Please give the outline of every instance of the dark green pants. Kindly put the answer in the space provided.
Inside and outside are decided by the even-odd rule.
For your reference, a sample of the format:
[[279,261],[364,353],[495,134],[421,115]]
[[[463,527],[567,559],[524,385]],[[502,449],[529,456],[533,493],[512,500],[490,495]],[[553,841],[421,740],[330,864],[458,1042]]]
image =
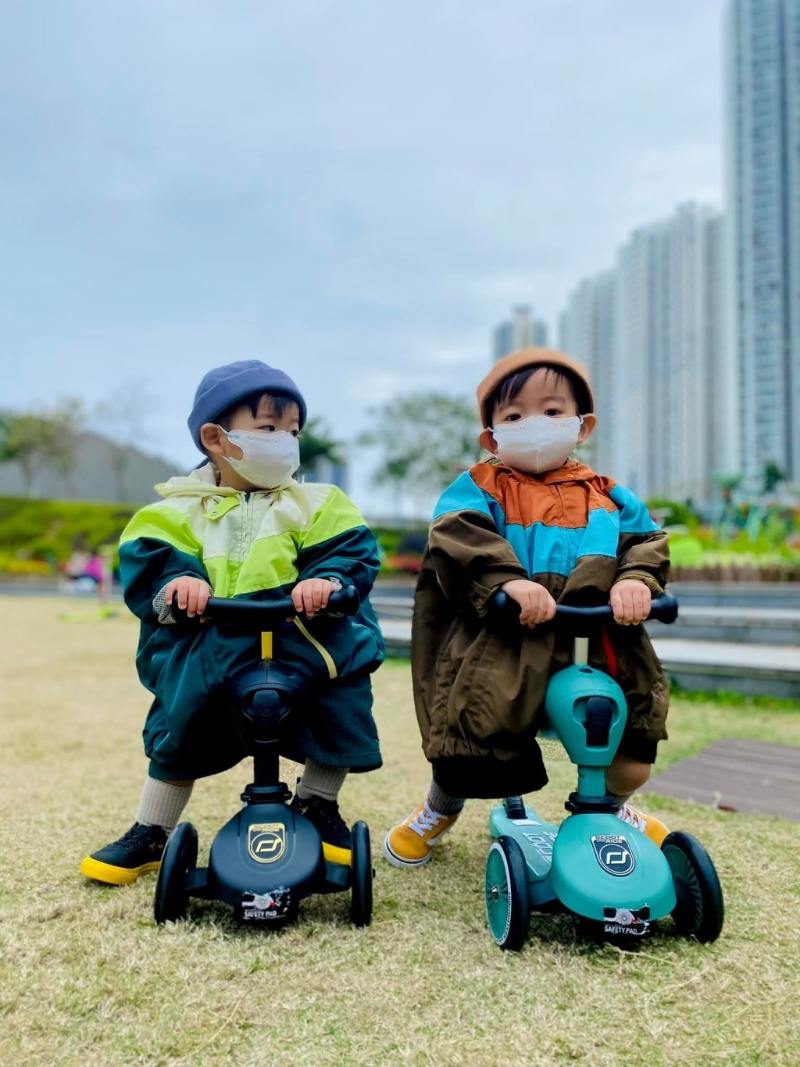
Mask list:
[[[371,677],[369,673],[358,673],[329,681],[309,683],[282,725],[280,755],[302,764],[309,758],[323,764],[350,768],[354,773],[377,769],[382,763],[376,726],[372,713]],[[157,698],[151,707],[144,730],[145,751],[150,760],[149,776],[164,781],[185,781],[220,773],[234,766],[248,755],[237,721],[238,709],[226,694],[218,693],[186,723],[178,737],[170,733],[165,712]]]

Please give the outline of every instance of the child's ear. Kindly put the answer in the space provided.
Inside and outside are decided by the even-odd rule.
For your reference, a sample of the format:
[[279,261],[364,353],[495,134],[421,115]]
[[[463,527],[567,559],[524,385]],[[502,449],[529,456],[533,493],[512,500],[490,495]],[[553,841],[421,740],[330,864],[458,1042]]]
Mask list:
[[596,415],[589,413],[582,416],[583,420],[578,436],[578,443],[582,443],[588,439],[594,431],[597,422]]
[[491,430],[487,428],[482,431],[479,438],[479,442],[484,449],[492,454],[497,455],[498,447]]
[[217,425],[212,423],[205,423],[201,428],[200,435],[200,439],[203,446],[207,452],[218,455],[222,455],[224,451],[223,440],[221,428]]

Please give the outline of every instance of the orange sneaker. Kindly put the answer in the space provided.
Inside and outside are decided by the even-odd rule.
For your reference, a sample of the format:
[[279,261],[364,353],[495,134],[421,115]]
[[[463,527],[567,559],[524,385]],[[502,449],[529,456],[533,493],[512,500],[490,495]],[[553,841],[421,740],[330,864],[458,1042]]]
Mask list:
[[624,822],[632,826],[653,840],[659,848],[669,832],[668,828],[659,820],[653,816],[646,814],[626,802],[619,809],[616,814]]
[[449,816],[438,813],[433,810],[426,800],[400,824],[386,834],[383,847],[384,855],[388,862],[397,867],[420,867],[431,860],[432,849],[451,828],[458,818],[458,813]]

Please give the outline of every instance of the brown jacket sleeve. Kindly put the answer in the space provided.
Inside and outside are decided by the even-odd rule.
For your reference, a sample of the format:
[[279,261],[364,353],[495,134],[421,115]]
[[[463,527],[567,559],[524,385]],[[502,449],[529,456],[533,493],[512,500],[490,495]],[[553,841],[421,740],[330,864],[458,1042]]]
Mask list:
[[435,520],[430,527],[428,549],[440,588],[451,605],[457,610],[469,604],[481,617],[485,614],[487,602],[497,588],[507,581],[529,577],[507,540],[500,535],[491,517],[478,511],[463,510],[446,513]]
[[644,582],[654,596],[661,595],[668,581],[670,567],[668,541],[668,536],[666,532],[659,530],[651,533],[621,535],[619,542],[617,572],[614,583],[628,579],[637,579]]
[[620,544],[617,556],[617,575],[614,579],[614,584],[620,582],[626,578],[638,578],[656,597],[664,591],[670,576],[670,551],[667,533],[662,530],[657,530],[651,534],[623,534],[620,538]]

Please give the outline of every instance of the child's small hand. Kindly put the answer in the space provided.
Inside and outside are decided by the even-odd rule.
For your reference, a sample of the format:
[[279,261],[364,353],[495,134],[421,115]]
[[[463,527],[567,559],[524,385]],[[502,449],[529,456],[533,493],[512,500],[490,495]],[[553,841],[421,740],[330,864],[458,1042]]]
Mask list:
[[609,601],[614,613],[615,622],[622,625],[630,625],[639,624],[647,618],[650,612],[651,604],[651,592],[645,583],[637,579],[627,579],[617,582],[611,589]]
[[167,605],[172,605],[175,597],[177,601],[177,607],[186,611],[188,617],[203,616],[209,598],[212,592],[210,585],[205,581],[195,577],[185,576],[171,580],[165,588],[165,597]]
[[309,618],[313,617],[315,613],[326,607],[330,596],[337,588],[332,582],[326,579],[313,578],[301,581],[292,589],[291,597],[295,610]]
[[530,628],[553,618],[556,610],[556,602],[544,586],[538,583],[522,579],[517,579],[504,583],[500,588],[520,605],[520,623]]

